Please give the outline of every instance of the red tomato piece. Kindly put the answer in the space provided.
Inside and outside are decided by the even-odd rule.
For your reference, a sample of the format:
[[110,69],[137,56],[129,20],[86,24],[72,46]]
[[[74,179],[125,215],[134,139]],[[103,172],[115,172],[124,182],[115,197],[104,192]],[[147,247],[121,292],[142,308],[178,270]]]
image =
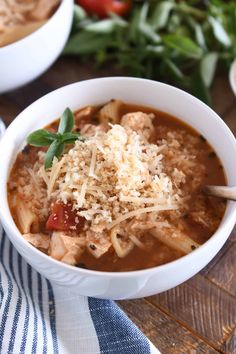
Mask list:
[[108,15],[110,11],[120,16],[125,16],[129,11],[132,5],[133,0],[77,0],[77,3],[81,6],[90,14],[95,14],[99,16],[100,17],[107,17],[107,14]]
[[51,210],[51,214],[50,214],[46,223],[46,229],[52,231],[66,231],[70,230],[71,231],[76,230],[74,231],[80,232],[84,226],[85,220],[84,218],[77,215],[76,211],[72,210],[72,204],[54,203],[52,206]]

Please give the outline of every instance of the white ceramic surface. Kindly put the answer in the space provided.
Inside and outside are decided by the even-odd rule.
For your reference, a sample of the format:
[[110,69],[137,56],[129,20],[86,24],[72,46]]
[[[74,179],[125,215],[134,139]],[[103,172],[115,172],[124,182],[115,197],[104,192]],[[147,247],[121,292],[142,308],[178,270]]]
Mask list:
[[73,15],[73,0],[63,0],[59,7],[53,15],[44,25],[34,32],[20,40],[9,45],[0,48],[0,94],[24,85],[34,79],[48,69],[53,62],[57,59],[64,47],[69,35],[71,27]]
[[156,108],[169,113],[178,117],[198,130],[200,134],[204,135],[214,148],[222,161],[227,177],[229,185],[236,185],[236,141],[229,129],[214,111],[194,97],[176,88],[160,83],[142,79],[130,78],[102,78],[76,83],[59,89],[39,99],[23,111],[13,122],[9,127],[0,143],[0,217],[3,225],[10,239],[22,256],[36,269],[47,278],[60,284],[72,288],[75,293],[102,298],[124,299],[147,296],[162,292],[175,286],[190,278],[199,271],[216,255],[227,239],[236,221],[236,203],[229,202],[224,218],[215,234],[202,246],[188,255],[168,264],[140,271],[117,273],[99,272],[73,267],[54,260],[36,249],[24,240],[13,221],[8,207],[6,185],[9,172],[18,151],[23,147],[26,136],[32,131],[46,125],[59,116],[67,105],[73,110],[91,104],[101,104],[113,98]]
[[229,74],[229,80],[231,88],[235,96],[236,96],[236,58],[232,63],[230,67]]

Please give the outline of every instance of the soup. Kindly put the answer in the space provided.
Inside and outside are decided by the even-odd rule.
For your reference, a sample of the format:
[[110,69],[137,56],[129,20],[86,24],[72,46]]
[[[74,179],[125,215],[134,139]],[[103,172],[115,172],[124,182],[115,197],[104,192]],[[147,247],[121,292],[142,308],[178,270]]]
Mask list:
[[207,184],[220,185],[226,184],[223,168],[215,152],[203,136],[176,118],[154,109],[113,100],[101,107],[89,106],[73,113],[66,109],[61,119],[46,127],[44,131],[37,131],[29,136],[28,141],[35,146],[27,145],[17,157],[9,178],[8,189],[9,204],[15,222],[25,239],[40,250],[53,258],[78,267],[96,270],[117,272],[144,269],[167,263],[193,251],[209,239],[219,226],[226,207],[225,201],[212,199],[201,192],[202,186]]
[[0,47],[10,44],[14,42],[23,38],[36,30],[44,24],[51,16],[59,5],[60,0],[21,0],[13,0],[9,1],[5,0],[1,0],[0,9]]

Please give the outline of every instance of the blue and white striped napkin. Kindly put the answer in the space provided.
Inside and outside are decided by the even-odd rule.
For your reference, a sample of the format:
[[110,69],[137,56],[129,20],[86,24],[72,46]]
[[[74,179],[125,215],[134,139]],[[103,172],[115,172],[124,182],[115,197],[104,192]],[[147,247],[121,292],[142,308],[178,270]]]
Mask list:
[[[76,296],[67,288],[52,284],[33,269],[24,260],[17,252],[0,225],[0,354],[7,354],[122,354],[155,354],[160,353],[143,334],[128,318],[122,310],[112,301]],[[0,121],[0,133],[2,126]]]

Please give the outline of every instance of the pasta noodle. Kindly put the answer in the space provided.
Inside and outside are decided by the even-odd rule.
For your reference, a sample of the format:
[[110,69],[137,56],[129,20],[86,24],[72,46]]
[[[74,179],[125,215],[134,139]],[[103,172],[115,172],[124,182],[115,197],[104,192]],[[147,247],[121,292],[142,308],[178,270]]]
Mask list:
[[37,216],[31,212],[31,211],[25,204],[22,200],[18,199],[17,202],[17,206],[15,210],[16,214],[17,221],[20,229],[23,234],[26,234],[31,232],[33,228],[33,227],[37,228],[38,220]]
[[118,229],[114,227],[111,231],[111,238],[112,244],[116,252],[118,257],[123,258],[127,256],[132,250],[134,247],[134,243],[129,241],[123,243],[121,238],[119,238]]
[[187,254],[198,248],[200,245],[193,240],[185,234],[177,230],[173,231],[173,228],[171,231],[164,228],[160,229],[153,229],[151,230],[151,234],[160,241],[172,248],[182,252],[185,254]]

